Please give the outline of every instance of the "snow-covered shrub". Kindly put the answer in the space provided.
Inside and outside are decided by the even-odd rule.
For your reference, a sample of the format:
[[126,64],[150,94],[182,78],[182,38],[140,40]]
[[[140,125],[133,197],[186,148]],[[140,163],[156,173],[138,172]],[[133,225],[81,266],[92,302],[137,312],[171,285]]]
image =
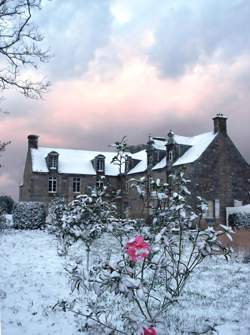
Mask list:
[[13,214],[13,218],[14,228],[19,229],[37,229],[42,228],[46,225],[45,224],[46,213],[44,204],[40,202],[18,202],[15,207]]
[[48,210],[48,214],[46,218],[46,224],[48,232],[52,233],[53,234],[57,237],[58,243],[58,255],[61,256],[66,255],[67,251],[67,249],[65,245],[64,244],[64,235],[63,220],[63,216],[65,212],[67,209],[67,204],[64,199],[63,197],[56,197],[49,203]]
[[[186,282],[196,267],[208,256],[220,254],[227,256],[229,251],[220,243],[218,237],[224,233],[230,238],[231,229],[222,225],[219,232],[210,227],[202,231],[200,222],[206,206],[201,200],[196,215],[190,206],[188,199],[190,195],[187,186],[189,181],[185,179],[182,172],[171,177],[171,185],[151,180],[150,194],[145,195],[145,200],[151,207],[152,214],[146,224],[142,221],[106,220],[106,235],[111,247],[106,253],[94,249],[94,258],[85,265],[78,260],[67,269],[71,277],[72,284],[71,288],[75,293],[74,302],[66,304],[68,309],[74,313],[85,318],[85,334],[96,334],[95,324],[104,334],[117,333],[129,335],[136,334],[166,334],[164,323],[167,318],[168,309],[177,301],[182,292]],[[74,243],[79,237],[91,249],[93,239],[100,237],[102,230],[102,225],[91,209],[86,209],[93,202],[85,197],[82,204],[74,205],[71,212],[65,221],[69,230],[64,232]],[[140,180],[138,188],[143,199],[148,187],[147,180]],[[81,211],[83,206],[84,217],[87,211],[88,220],[81,221]],[[105,217],[110,215],[109,211],[101,214]],[[113,247],[115,240],[118,247]],[[85,227],[84,222],[89,222]]]
[[82,242],[85,246],[87,253],[87,268],[89,263],[88,259],[91,245],[97,239],[107,230],[107,225],[113,217],[115,206],[111,201],[106,199],[105,188],[104,190],[90,189],[90,195],[86,194],[77,196],[76,199],[69,203],[67,207],[64,208],[62,218],[62,224],[60,224],[60,236],[65,250],[74,243],[78,242]]
[[230,226],[235,227],[244,227],[249,228],[250,226],[250,213],[244,212],[236,212],[231,214],[230,214],[228,218],[228,222]]
[[3,212],[0,213],[0,231],[3,231],[3,229],[8,229],[13,228],[13,219],[12,214],[6,214],[4,210]]
[[6,218],[1,209],[0,210],[0,232],[4,230],[3,229],[7,228],[6,227]]

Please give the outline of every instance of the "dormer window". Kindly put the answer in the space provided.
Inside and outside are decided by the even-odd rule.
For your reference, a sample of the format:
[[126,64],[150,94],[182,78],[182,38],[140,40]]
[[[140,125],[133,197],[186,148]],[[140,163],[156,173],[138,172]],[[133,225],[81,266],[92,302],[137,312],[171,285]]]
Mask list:
[[96,156],[94,160],[93,159],[93,164],[97,173],[105,173],[105,156],[100,154],[101,155]]
[[104,172],[104,160],[102,159],[98,159],[97,162],[97,171],[100,172]]
[[57,152],[53,151],[49,153],[46,159],[49,171],[50,170],[52,170],[57,171],[58,169],[58,158],[59,154]]
[[173,162],[174,157],[172,149],[171,151],[169,151],[168,157],[168,161],[171,162]]
[[51,159],[51,164],[50,168],[53,169],[57,169],[57,157],[56,156],[52,156]]

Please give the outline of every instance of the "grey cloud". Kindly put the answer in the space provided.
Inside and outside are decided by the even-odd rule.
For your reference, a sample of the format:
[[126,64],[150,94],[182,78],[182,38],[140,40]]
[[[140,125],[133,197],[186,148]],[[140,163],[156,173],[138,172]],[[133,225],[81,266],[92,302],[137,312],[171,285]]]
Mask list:
[[110,13],[109,0],[76,0],[72,1],[64,0],[53,0],[45,3],[42,10],[37,18],[39,27],[45,36],[44,45],[50,45],[51,52],[53,56],[49,63],[42,67],[47,73],[49,79],[53,81],[75,77],[78,77],[84,73],[88,67],[89,62],[92,60],[97,49],[103,47],[108,43],[111,31],[112,17]]
[[238,56],[250,52],[250,3],[248,0],[242,1],[235,0],[229,1],[224,0],[218,1],[214,0],[206,1],[177,1],[170,10],[165,10],[165,15],[161,17],[156,33],[156,43],[150,52],[150,60],[159,65],[162,75],[175,77],[181,75],[191,67],[197,64],[218,59],[225,61],[231,61]]

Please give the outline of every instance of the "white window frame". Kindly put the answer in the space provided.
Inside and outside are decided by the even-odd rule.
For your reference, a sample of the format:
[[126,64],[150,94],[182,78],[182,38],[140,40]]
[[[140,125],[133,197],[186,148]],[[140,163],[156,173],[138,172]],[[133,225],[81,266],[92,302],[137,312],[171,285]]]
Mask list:
[[102,159],[97,159],[97,171],[99,172],[103,172],[104,170],[104,160]]
[[208,208],[206,213],[205,216],[206,219],[214,219],[214,201],[212,200],[206,200]]
[[73,191],[73,193],[77,193],[78,195],[80,193],[81,185],[81,181],[80,177],[73,177],[72,185]]
[[51,155],[50,162],[51,165],[50,166],[51,169],[57,169],[57,165],[58,157],[54,155]]
[[218,219],[220,218],[220,201],[219,199],[215,199],[214,203],[215,201],[214,206],[215,218]]
[[57,178],[55,177],[49,177],[48,180],[48,193],[57,193]]

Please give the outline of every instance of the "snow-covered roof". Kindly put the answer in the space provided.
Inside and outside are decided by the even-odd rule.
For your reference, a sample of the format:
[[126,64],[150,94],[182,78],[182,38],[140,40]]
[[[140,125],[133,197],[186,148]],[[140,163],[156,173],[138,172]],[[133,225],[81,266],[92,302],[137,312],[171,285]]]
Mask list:
[[46,157],[50,152],[55,151],[59,154],[58,167],[58,172],[61,173],[74,174],[78,174],[95,175],[96,173],[91,161],[98,155],[105,155],[105,174],[111,176],[115,176],[119,174],[119,169],[118,165],[111,164],[112,159],[116,153],[114,152],[107,152],[91,151],[70,149],[52,148],[44,147],[40,147],[37,149],[31,148],[32,168],[33,172],[49,172],[46,162]]
[[[119,173],[119,166],[112,163],[111,162],[116,153],[117,152],[104,152],[56,148],[40,147],[36,149],[34,148],[31,149],[32,167],[33,172],[42,172],[49,173],[46,158],[50,152],[56,152],[59,154],[58,167],[58,173],[75,174],[95,175],[96,172],[91,161],[97,156],[102,154],[105,158],[105,174],[108,176],[117,176]],[[187,137],[176,135],[173,136],[176,143],[191,146],[173,165],[174,166],[191,163],[199,158],[216,136],[213,132],[203,134],[192,137]],[[147,154],[145,149],[135,153],[128,153],[132,158],[139,161],[135,167],[130,170],[128,174],[133,174],[145,172],[147,168]],[[153,138],[155,148],[159,150],[165,150],[166,141],[162,139]],[[161,161],[154,166],[153,170],[161,169],[166,167],[166,156]]]
[[135,167],[128,172],[128,174],[133,174],[138,173],[145,172],[147,168],[147,155],[146,150],[142,150],[138,152],[131,155],[133,159],[140,160],[140,161]]
[[[176,135],[174,135],[175,144],[176,143],[189,146],[191,147],[172,165],[174,166],[178,166],[184,164],[188,164],[193,162],[197,160],[203,153],[214,139],[215,138],[217,134],[212,132],[207,132],[209,133],[205,133],[192,137],[187,137]],[[161,169],[166,167],[166,158],[164,157],[161,161],[154,166],[153,170]]]
[[208,133],[201,134],[190,138],[190,142],[189,142],[192,147],[187,150],[172,166],[176,166],[184,164],[188,164],[193,162],[197,160],[203,153],[214,139],[216,137],[217,133],[212,132],[208,132]]
[[165,156],[162,160],[153,167],[153,170],[156,170],[161,169],[166,167],[166,158]]
[[162,138],[161,139],[153,137],[152,136],[153,146],[154,148],[158,150],[164,150],[165,152],[166,148],[166,143],[167,143],[166,139]]

